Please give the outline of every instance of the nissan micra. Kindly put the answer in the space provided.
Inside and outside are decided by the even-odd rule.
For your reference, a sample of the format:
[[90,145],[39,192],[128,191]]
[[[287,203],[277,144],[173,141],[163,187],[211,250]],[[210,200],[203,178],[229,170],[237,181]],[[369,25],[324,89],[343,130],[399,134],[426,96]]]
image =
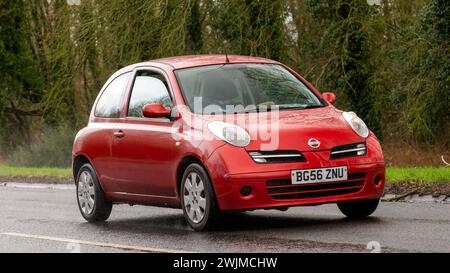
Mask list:
[[113,204],[134,204],[181,208],[188,224],[195,230],[210,228],[222,212],[261,209],[278,209],[283,211],[290,207],[335,203],[346,217],[367,217],[375,211],[383,192],[385,177],[385,163],[379,141],[355,113],[341,111],[332,106],[337,97],[332,93],[320,93],[309,83],[289,67],[273,60],[253,57],[218,55],[195,55],[160,59],[131,65],[121,69],[110,77],[100,92],[92,108],[88,125],[77,134],[73,147],[73,173],[76,184],[77,202],[82,215],[88,222],[105,221],[110,215]]

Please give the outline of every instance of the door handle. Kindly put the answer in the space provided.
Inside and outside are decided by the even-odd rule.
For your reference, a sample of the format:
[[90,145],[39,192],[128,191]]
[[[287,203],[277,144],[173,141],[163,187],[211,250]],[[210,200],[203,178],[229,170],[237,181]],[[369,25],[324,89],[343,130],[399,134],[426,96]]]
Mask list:
[[124,132],[120,130],[121,131],[115,131],[114,133],[114,137],[119,138],[121,138],[125,136]]

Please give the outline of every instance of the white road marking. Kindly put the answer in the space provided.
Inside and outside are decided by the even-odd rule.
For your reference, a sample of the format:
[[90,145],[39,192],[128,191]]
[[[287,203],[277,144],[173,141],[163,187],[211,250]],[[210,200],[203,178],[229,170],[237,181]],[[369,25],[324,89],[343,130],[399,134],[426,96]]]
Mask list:
[[35,183],[27,183],[7,182],[2,182],[1,184],[0,182],[0,186],[16,188],[20,188],[39,189],[49,189],[68,190],[75,190],[75,188],[76,188],[74,184],[55,184]]
[[188,251],[160,248],[143,247],[137,246],[116,244],[110,243],[97,242],[80,240],[63,238],[54,237],[37,235],[9,232],[0,233],[0,235],[18,237],[45,240],[61,242],[95,246],[100,247],[120,249],[127,250],[144,252],[161,253],[192,253]]

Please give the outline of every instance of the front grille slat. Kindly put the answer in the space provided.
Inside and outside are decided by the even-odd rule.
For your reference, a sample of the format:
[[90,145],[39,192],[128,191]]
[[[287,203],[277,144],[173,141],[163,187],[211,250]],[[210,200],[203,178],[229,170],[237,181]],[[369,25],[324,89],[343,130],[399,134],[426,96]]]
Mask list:
[[339,191],[349,189],[359,189],[362,187],[358,185],[356,186],[345,187],[333,188],[326,189],[312,190],[293,191],[292,191],[276,193],[270,193],[271,196],[286,195],[304,194],[309,193],[316,193],[328,191],[328,192]]
[[314,184],[292,184],[290,179],[278,179],[268,180],[266,183],[267,192],[271,198],[279,200],[280,199],[284,200],[289,199],[299,199],[320,197],[335,196],[339,195],[359,192],[363,188],[365,180],[365,173],[350,173],[348,176],[348,180],[318,183]]
[[256,163],[281,163],[302,162],[306,162],[306,158],[303,155],[303,154],[298,151],[292,150],[277,150],[273,151],[249,151],[248,153]]
[[366,147],[365,143],[353,143],[355,144],[350,144],[339,146],[334,147],[331,151],[330,155],[330,159],[338,159],[350,157],[361,156],[368,154],[367,153]]
[[335,191],[330,195],[325,195],[321,192],[313,193],[303,193],[299,194],[283,195],[275,196],[271,197],[274,199],[281,200],[301,199],[314,198],[331,196],[335,196],[353,193],[359,192],[361,190],[359,189],[344,189],[346,190]]

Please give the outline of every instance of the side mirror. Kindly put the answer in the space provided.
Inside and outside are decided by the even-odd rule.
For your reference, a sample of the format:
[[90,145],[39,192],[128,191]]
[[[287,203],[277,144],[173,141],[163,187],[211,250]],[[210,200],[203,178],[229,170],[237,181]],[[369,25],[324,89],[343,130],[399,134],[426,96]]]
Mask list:
[[330,92],[327,92],[322,94],[323,99],[324,99],[331,104],[334,104],[336,101],[336,96],[335,94]]
[[164,107],[162,104],[157,103],[155,104],[147,104],[143,106],[142,111],[144,117],[149,118],[159,118],[170,117],[171,113],[171,110]]

